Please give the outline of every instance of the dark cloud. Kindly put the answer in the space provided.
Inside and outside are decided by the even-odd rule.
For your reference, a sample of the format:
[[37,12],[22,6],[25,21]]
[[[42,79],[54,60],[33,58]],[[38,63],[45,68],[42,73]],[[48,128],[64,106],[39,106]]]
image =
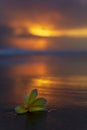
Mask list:
[[[29,38],[27,39],[31,38],[35,39],[34,38],[36,39],[41,38],[43,38],[43,37],[30,34],[31,33],[23,33],[13,36],[16,38]],[[44,35],[44,37],[45,37],[45,36]]]
[[10,27],[3,25],[1,26],[0,27],[0,48],[4,48],[9,46],[9,43],[8,38],[12,36],[13,34],[13,29]]
[[[42,37],[40,36],[33,35],[29,32],[28,32],[26,28],[21,28],[20,27],[21,31],[18,35],[18,33],[15,33],[12,35],[16,38],[29,38],[27,39],[31,38],[33,38],[37,39]],[[14,28],[14,32],[16,31]]]
[[[84,2],[81,0],[35,0],[3,0],[4,1],[0,0],[2,1],[3,8],[2,15],[0,16],[1,18],[3,14],[3,19],[5,19],[5,16],[7,21],[17,18],[18,19],[24,20],[23,18],[30,20],[34,20],[38,21],[37,19],[44,17],[44,21],[45,20],[49,20],[46,22],[54,24],[55,28],[72,28],[87,27],[87,3],[85,0]],[[58,15],[62,16],[59,19]],[[85,1],[85,5],[84,3]],[[56,13],[56,17],[55,15]],[[47,18],[48,16],[48,19]]]
[[1,26],[0,27],[0,36],[9,36],[13,34],[13,29],[12,28],[8,26],[3,25]]
[[[32,35],[32,34],[28,32],[26,28],[21,28],[23,27],[20,28],[21,32],[17,33],[17,32],[16,28],[13,28],[9,26],[3,25],[1,25],[0,28],[0,48],[6,48],[13,47],[13,43],[10,43],[15,40],[18,41],[16,40],[20,40],[29,39],[27,40],[32,39],[36,39],[36,40],[41,38],[43,38],[38,36]],[[15,42],[14,45],[15,47]]]

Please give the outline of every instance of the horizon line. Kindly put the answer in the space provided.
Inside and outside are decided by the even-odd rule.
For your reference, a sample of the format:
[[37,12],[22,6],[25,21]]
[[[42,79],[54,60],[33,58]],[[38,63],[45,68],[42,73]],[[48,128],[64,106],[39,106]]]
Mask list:
[[7,56],[14,55],[69,55],[67,54],[74,55],[83,54],[87,54],[87,50],[28,50],[16,48],[2,48],[4,49],[0,49],[0,56],[4,56],[9,55]]

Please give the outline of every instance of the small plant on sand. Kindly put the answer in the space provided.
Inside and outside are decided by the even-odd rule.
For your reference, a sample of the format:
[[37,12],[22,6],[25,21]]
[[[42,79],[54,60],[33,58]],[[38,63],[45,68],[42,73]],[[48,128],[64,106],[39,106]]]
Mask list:
[[24,97],[24,105],[17,106],[15,109],[15,112],[19,114],[21,114],[29,112],[43,111],[44,111],[48,110],[46,108],[46,99],[42,98],[37,98],[38,93],[37,90],[37,89],[33,89],[30,94],[31,95],[27,95],[25,92]]

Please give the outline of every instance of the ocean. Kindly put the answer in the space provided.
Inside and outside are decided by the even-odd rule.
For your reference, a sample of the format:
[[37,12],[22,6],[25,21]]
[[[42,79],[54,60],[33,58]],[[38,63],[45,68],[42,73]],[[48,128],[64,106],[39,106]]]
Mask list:
[[[11,55],[5,56],[7,55],[1,55],[0,58],[0,130],[19,130],[17,129],[26,130],[59,130],[57,129],[66,130],[87,130],[87,54],[79,53],[69,53],[69,51],[66,55],[65,53],[59,54],[39,54],[35,56],[35,54],[21,55]],[[23,96],[25,92],[29,94],[32,89],[37,89],[38,91],[38,95],[39,97],[43,97],[47,99],[47,104],[48,112],[44,113],[45,112],[31,113],[24,115],[16,115],[14,108],[18,105],[23,104]]]

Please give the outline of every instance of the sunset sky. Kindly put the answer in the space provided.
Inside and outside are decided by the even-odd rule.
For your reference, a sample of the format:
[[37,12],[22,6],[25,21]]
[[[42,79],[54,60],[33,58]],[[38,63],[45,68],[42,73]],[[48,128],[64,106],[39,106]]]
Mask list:
[[87,50],[87,0],[0,0],[0,48],[10,48],[8,47],[15,48],[19,48],[33,50]]

